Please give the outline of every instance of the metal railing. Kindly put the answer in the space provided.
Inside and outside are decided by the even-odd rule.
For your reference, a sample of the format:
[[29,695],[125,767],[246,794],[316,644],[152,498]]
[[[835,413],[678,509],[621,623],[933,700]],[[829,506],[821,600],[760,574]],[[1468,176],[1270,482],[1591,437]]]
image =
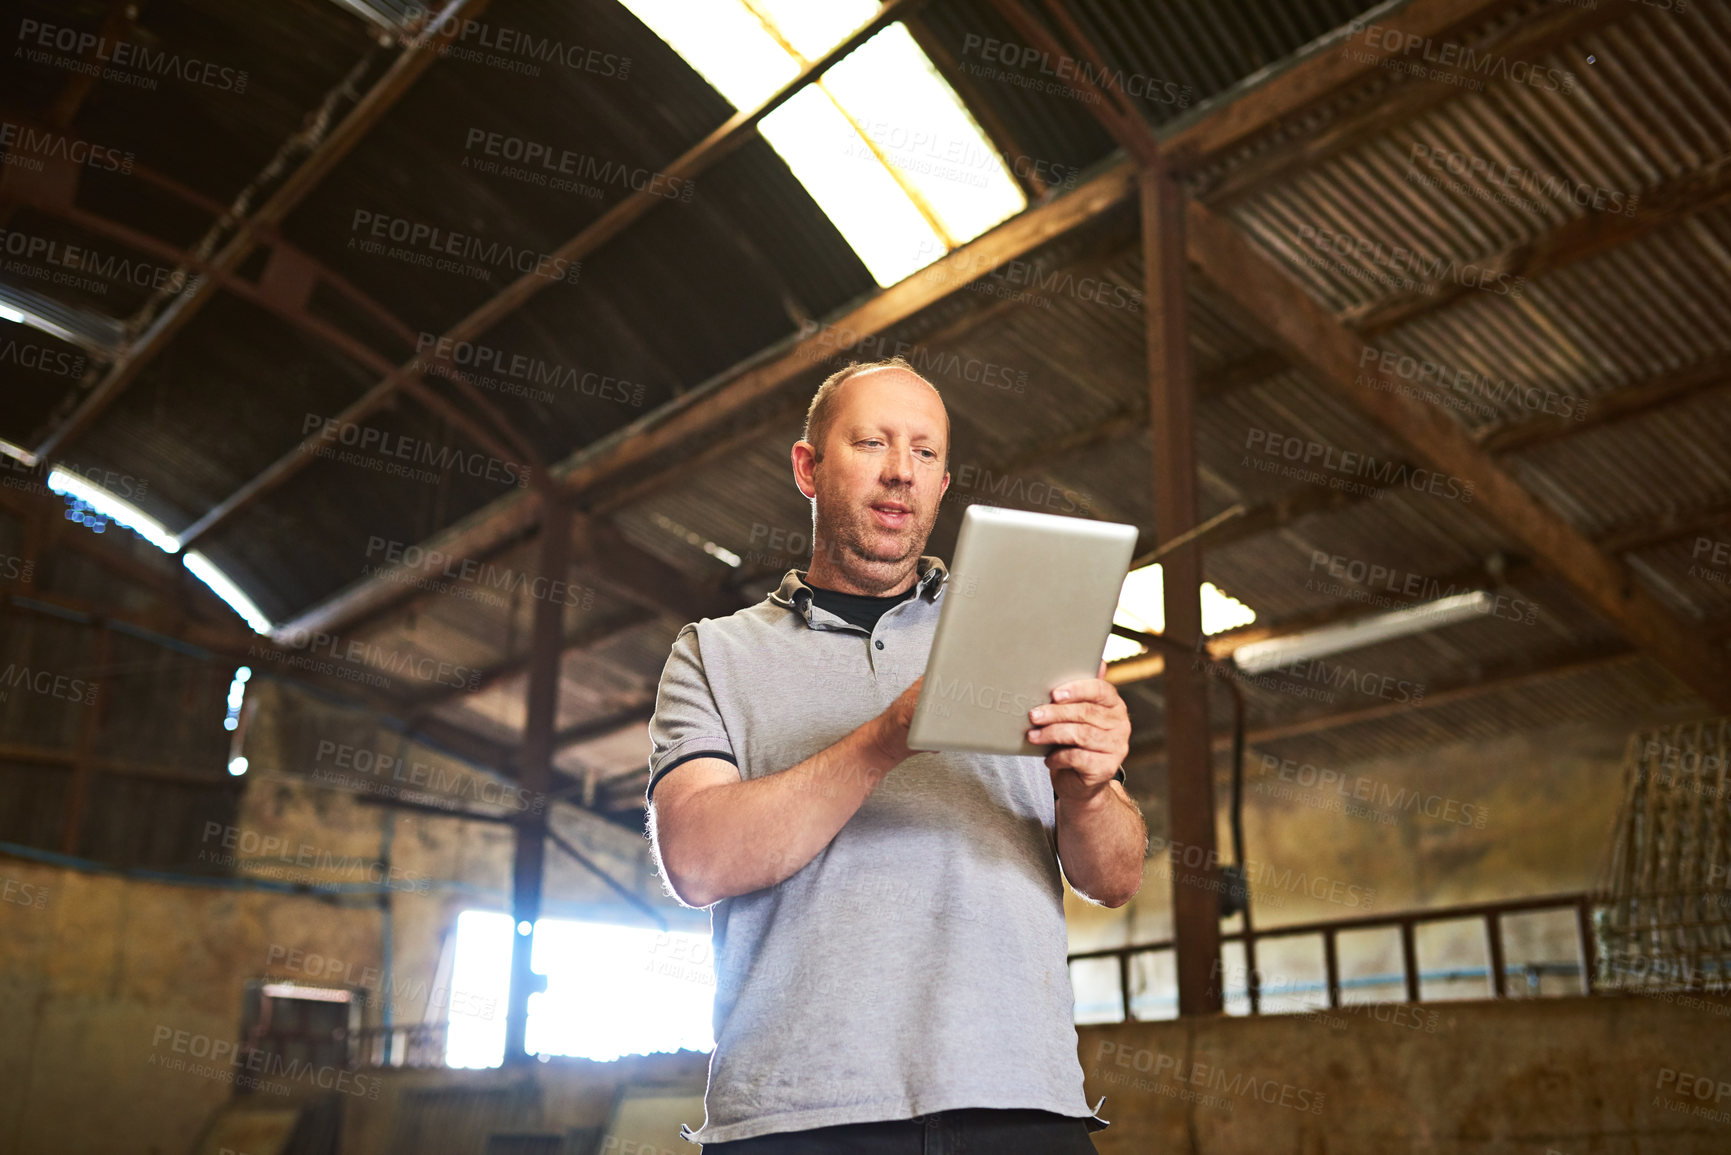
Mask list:
[[350,1067],[364,1069],[403,1068],[439,1068],[445,1065],[448,1023],[424,1023],[386,1027],[367,1027],[351,1032],[348,1037],[348,1058]]
[[[1222,944],[1237,942],[1243,944],[1250,1014],[1261,1014],[1261,992],[1255,952],[1257,941],[1317,935],[1321,937],[1328,1009],[1342,1006],[1338,942],[1340,933],[1384,929],[1399,930],[1403,979],[1405,1002],[1421,1002],[1420,973],[1417,960],[1416,932],[1419,925],[1475,918],[1483,920],[1491,996],[1497,998],[1507,997],[1507,968],[1501,920],[1506,916],[1556,910],[1574,910],[1581,993],[1593,993],[1598,964],[1592,914],[1596,900],[1591,894],[1581,893],[1451,906],[1294,924],[1265,929],[1221,933]],[[1116,958],[1124,1021],[1132,1021],[1131,960],[1134,955],[1173,950],[1175,943],[1169,940],[1073,953],[1069,962]]]

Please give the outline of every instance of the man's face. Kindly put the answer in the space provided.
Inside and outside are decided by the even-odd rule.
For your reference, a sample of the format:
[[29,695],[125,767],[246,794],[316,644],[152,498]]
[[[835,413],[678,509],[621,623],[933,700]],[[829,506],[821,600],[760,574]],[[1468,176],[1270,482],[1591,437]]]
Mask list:
[[902,369],[887,368],[868,371],[845,381],[837,391],[822,460],[803,468],[796,450],[796,474],[802,490],[816,499],[816,534],[820,554],[841,570],[879,577],[920,555],[935,523],[942,494],[947,487],[948,420],[939,397],[924,381]]

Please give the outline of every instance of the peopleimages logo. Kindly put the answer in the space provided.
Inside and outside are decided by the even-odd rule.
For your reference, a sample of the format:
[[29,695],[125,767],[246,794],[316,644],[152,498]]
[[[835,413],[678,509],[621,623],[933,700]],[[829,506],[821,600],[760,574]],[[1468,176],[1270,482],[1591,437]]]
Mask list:
[[0,671],[0,701],[6,701],[9,690],[20,689],[44,696],[88,706],[96,704],[99,686],[97,682],[13,662]]
[[[39,260],[45,264],[74,272],[91,274],[96,279],[80,278],[80,286],[104,294],[108,283],[127,283],[146,288],[176,292],[201,283],[202,277],[188,278],[184,270],[99,252],[93,249],[14,230],[0,230],[0,253],[26,262]],[[14,262],[7,265],[7,271],[21,271]]]
[[[461,166],[506,176],[561,191],[586,191],[608,185],[617,185],[622,191],[647,192],[665,199],[690,202],[696,189],[691,180],[640,166],[636,167],[504,133],[471,127],[465,137],[465,153],[478,153],[492,160],[480,161],[466,154]],[[501,160],[510,163],[501,169],[495,162]],[[515,170],[508,165],[523,166]]]
[[[207,844],[215,840],[221,851],[207,846],[198,852],[198,861],[226,867],[245,865],[254,876],[305,881],[284,871],[285,867],[301,870],[321,870],[342,873],[361,871],[367,881],[391,890],[402,890],[426,893],[430,888],[430,881],[426,876],[377,859],[345,854],[334,854],[326,848],[304,843],[292,847],[285,838],[207,820],[201,841]],[[304,882],[309,888],[317,890],[328,882]]]
[[[582,263],[555,255],[519,247],[403,217],[357,208],[352,215],[349,247],[390,256],[413,263],[469,275],[489,267],[539,276],[554,282],[577,283]],[[383,242],[388,241],[402,247],[386,249]]]
[[33,884],[10,878],[0,879],[0,902],[41,910],[46,910],[48,901],[49,891],[39,884]]
[[1482,52],[1467,44],[1437,39],[1358,19],[1348,25],[1355,39],[1361,32],[1370,52],[1348,53],[1350,58],[1480,91],[1489,78],[1546,91],[1568,94],[1574,92],[1576,77],[1569,71],[1537,65],[1493,52]]
[[[302,1082],[324,1090],[377,1100],[383,1085],[382,1079],[326,1065],[319,1065],[251,1047],[244,1049],[230,1040],[160,1024],[154,1027],[150,1065],[253,1088],[264,1086],[260,1080],[279,1078]],[[285,1087],[268,1087],[273,1093],[286,1094]]]
[[130,41],[28,18],[21,20],[17,39],[21,44],[14,54],[34,63],[52,65],[83,74],[154,90],[158,79],[165,76],[239,94],[246,92],[248,72]]
[[[1282,906],[1278,892],[1307,895],[1314,899],[1365,910],[1372,907],[1377,890],[1289,868],[1281,869],[1264,860],[1246,859],[1240,864],[1244,875],[1260,903]],[[1185,885],[1219,892],[1226,884],[1219,873],[1219,850],[1171,840],[1158,836],[1149,836],[1149,857],[1156,860],[1155,871],[1192,871],[1196,874],[1178,873],[1178,880]]]
[[340,445],[441,471],[454,471],[468,476],[525,488],[529,485],[531,470],[529,466],[494,458],[479,452],[467,453],[453,446],[439,446],[425,440],[308,412],[303,419],[303,437],[313,433],[329,447]]
[[[280,642],[301,653],[255,646],[248,649],[248,658],[257,661],[275,660],[297,668],[331,669],[352,668],[362,672],[407,677],[460,689],[475,689],[482,671],[410,651],[403,651],[381,644],[319,631],[293,630],[279,635]],[[330,662],[319,663],[320,654]]]
[[1411,147],[1408,160],[1408,177],[1414,177],[1421,166],[1451,175],[1480,181],[1504,191],[1514,189],[1550,204],[1560,200],[1585,208],[1629,216],[1635,215],[1639,204],[1639,195],[1508,164],[1502,161],[1455,150],[1415,143]]
[[1459,263],[1452,257],[1428,253],[1418,248],[1384,244],[1379,241],[1305,223],[1298,227],[1298,237],[1301,243],[1322,253],[1352,258],[1388,271],[1377,274],[1339,262],[1324,262],[1319,258],[1305,257],[1307,265],[1314,267],[1330,264],[1345,275],[1357,275],[1411,291],[1431,291],[1430,286],[1451,281],[1466,288],[1482,290],[1500,296],[1521,297],[1527,278],[1475,262]]
[[501,783],[475,774],[371,749],[320,739],[317,745],[314,762],[322,765],[328,762],[336,768],[362,775],[424,787],[451,800],[472,801],[515,809],[524,812],[540,813],[545,808],[545,796],[524,788]]
[[40,171],[40,160],[58,160],[100,171],[117,172],[123,175],[131,174],[134,161],[134,153],[74,138],[46,129],[0,120],[0,145],[4,145],[7,151],[4,163]]
[[88,362],[85,356],[63,350],[57,350],[13,339],[0,341],[0,366],[10,364],[21,368],[69,378],[81,376]]
[[[1488,815],[1485,807],[1437,795],[1426,795],[1404,787],[1394,788],[1385,782],[1362,775],[1350,776],[1340,771],[1265,754],[1261,759],[1261,773],[1265,776],[1272,774],[1282,782],[1295,784],[1305,789],[1332,790],[1342,799],[1370,802],[1390,813],[1415,810],[1429,817],[1453,824],[1485,829]],[[1258,793],[1268,794],[1271,790],[1261,789],[1267,783],[1258,783]]]
[[633,60],[625,56],[546,36],[536,36],[522,30],[456,15],[447,8],[437,13],[419,5],[410,5],[405,14],[410,22],[426,21],[422,28],[444,41],[436,50],[440,56],[481,63],[532,76],[539,76],[539,64],[554,64],[608,78],[627,80]]
[[[1074,97],[1086,103],[1099,103],[1098,89],[1121,92],[1134,99],[1153,103],[1188,107],[1195,95],[1191,85],[1093,64],[1064,54],[1056,55],[1034,46],[968,33],[963,38],[962,56],[978,56],[984,65],[963,64],[966,70],[977,76],[1004,81],[1055,94],[1071,95],[1068,82],[1074,79],[1086,87]],[[1054,79],[1042,83],[1029,74]],[[994,69],[993,65],[1014,71],[1007,73]]]
[[1342,450],[1324,443],[1263,429],[1250,429],[1247,434],[1246,449],[1277,461],[1262,462],[1248,452],[1239,464],[1274,473],[1279,460],[1291,462],[1305,475],[1300,480],[1316,480],[1322,476],[1308,467],[1314,465],[1340,475],[1332,480],[1321,478],[1332,487],[1369,496],[1406,489],[1470,503],[1474,496],[1472,482],[1389,458],[1379,459],[1373,454]]
[[813,363],[839,360],[844,353],[851,359],[903,357],[923,377],[939,376],[987,386],[1004,392],[1025,393],[1030,374],[1024,369],[932,348],[886,334],[807,320],[802,326],[801,337],[808,344],[800,356]]
[[[1325,1093],[1241,1071],[1233,1072],[1217,1064],[1198,1062],[1146,1048],[1137,1049],[1108,1040],[1101,1040],[1094,1058],[1105,1066],[1104,1060],[1110,1055],[1115,1066],[1152,1075],[1155,1083],[1168,1082],[1187,1084],[1271,1105],[1276,1105],[1305,1113],[1321,1114],[1326,1101]],[[1154,1090],[1153,1086],[1140,1086],[1138,1090]],[[1231,1104],[1229,1099],[1215,1105]]]
[[[1534,413],[1555,415],[1568,420],[1583,421],[1588,412],[1586,399],[1524,385],[1502,377],[1494,378],[1471,369],[1459,368],[1399,351],[1367,344],[1360,353],[1359,368],[1375,362],[1377,372],[1356,374],[1354,384],[1415,397],[1462,411],[1474,410],[1481,419],[1490,419],[1507,409],[1524,409]],[[1398,388],[1389,377],[1412,383],[1413,389]],[[1440,392],[1433,394],[1426,387],[1433,386]]]
[[640,407],[645,399],[646,385],[595,371],[579,372],[575,369],[539,358],[475,342],[459,341],[424,331],[417,338],[417,354],[428,359],[435,372],[446,366],[472,373],[477,381],[495,374],[504,379],[521,383],[526,387],[554,387],[600,400]]

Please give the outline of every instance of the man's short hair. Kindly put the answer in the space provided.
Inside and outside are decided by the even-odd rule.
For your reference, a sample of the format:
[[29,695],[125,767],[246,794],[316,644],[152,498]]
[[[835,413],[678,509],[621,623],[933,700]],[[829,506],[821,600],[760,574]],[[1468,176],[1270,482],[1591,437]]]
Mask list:
[[[888,368],[901,369],[915,376],[930,387],[942,403],[942,394],[903,357],[898,355],[887,359],[865,362],[852,362],[825,379],[814,394],[808,408],[802,439],[814,446],[814,461],[822,461],[824,442],[832,420],[833,395],[841,384],[853,377],[869,371]],[[948,420],[946,407],[946,425]]]

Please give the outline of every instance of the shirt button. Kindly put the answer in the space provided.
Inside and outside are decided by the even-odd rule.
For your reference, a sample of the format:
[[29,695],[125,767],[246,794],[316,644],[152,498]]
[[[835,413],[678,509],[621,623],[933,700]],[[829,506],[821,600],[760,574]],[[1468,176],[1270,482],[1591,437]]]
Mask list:
[[876,648],[879,650],[883,650],[885,647],[883,640],[877,640],[875,643]]

